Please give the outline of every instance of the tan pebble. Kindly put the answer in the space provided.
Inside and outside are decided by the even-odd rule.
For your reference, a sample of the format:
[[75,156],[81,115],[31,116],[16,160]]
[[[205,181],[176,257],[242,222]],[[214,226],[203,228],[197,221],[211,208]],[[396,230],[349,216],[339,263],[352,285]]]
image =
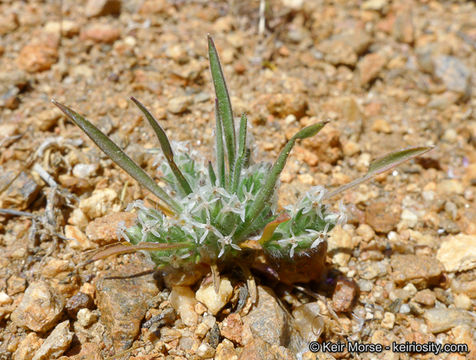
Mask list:
[[456,294],[454,298],[454,305],[458,308],[460,308],[466,310],[470,310],[472,306],[472,302],[470,298],[467,295],[463,294]]
[[375,237],[375,233],[374,231],[369,225],[365,224],[360,224],[356,231],[357,234],[361,236],[362,236],[363,240],[368,241],[369,241]]
[[85,40],[90,40],[96,43],[104,43],[111,44],[120,38],[120,30],[108,24],[103,24],[97,23],[99,24],[93,24],[81,30],[80,39],[84,41]]
[[213,283],[203,284],[199,288],[196,293],[196,299],[204,304],[213,315],[215,315],[227,304],[231,297],[233,293],[233,287],[230,281],[226,278],[221,278],[218,293],[216,293]]
[[27,335],[19,344],[13,355],[13,360],[31,360],[34,353],[39,349],[42,344],[44,340],[39,337],[33,332]]
[[68,223],[72,225],[74,225],[81,229],[83,229],[87,226],[88,222],[88,220],[86,216],[83,211],[79,208],[75,208],[68,219]]
[[94,248],[95,246],[77,226],[67,225],[65,227],[65,236],[68,240],[68,244],[72,249],[84,251],[85,250]]
[[27,328],[36,331],[46,331],[53,327],[60,317],[64,306],[64,299],[51,287],[47,283],[39,281],[31,284],[29,286],[26,290],[21,302],[13,312],[11,316],[12,321],[18,326]]
[[121,225],[127,228],[132,226],[135,224],[136,214],[128,212],[119,212],[117,213],[112,213],[96,219],[87,225],[86,232],[88,239],[99,245],[103,245],[115,242],[119,240],[119,229]]
[[202,358],[212,358],[215,353],[215,349],[209,344],[205,342],[201,344],[200,345],[196,352],[197,355]]
[[447,237],[442,243],[437,253],[437,258],[444,266],[446,270],[451,272],[458,271],[464,271],[474,269],[476,266],[476,235],[471,235],[460,234]]
[[195,294],[189,287],[181,286],[176,286],[172,288],[169,300],[171,305],[177,312],[184,323],[188,326],[193,326],[197,324],[198,320],[198,315],[195,311],[195,306],[197,301],[195,298]]
[[71,343],[74,333],[69,330],[69,321],[67,320],[55,326],[55,328],[42,344],[35,354],[32,360],[45,360],[59,358],[69,347]]
[[106,214],[112,206],[113,201],[117,199],[117,193],[113,189],[107,188],[105,189],[95,190],[91,196],[87,198],[81,200],[79,204],[79,208],[83,211],[85,215],[92,219],[106,215]]
[[199,302],[195,305],[195,312],[199,315],[201,315],[207,311],[207,310],[206,306]]
[[381,323],[381,326],[387,329],[393,329],[395,322],[395,314],[394,314],[390,312],[386,312]]
[[29,44],[24,47],[21,51],[17,59],[17,63],[20,68],[28,72],[32,73],[44,71],[50,69],[52,65],[56,63],[58,59],[58,51],[56,47],[52,47],[45,44]]

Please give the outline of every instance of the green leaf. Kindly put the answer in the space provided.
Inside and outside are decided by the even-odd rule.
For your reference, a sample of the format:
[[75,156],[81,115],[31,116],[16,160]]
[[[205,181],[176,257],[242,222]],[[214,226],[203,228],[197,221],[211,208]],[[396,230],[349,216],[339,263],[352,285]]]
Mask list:
[[245,222],[236,233],[236,238],[238,238],[246,232],[246,228],[250,226],[263,209],[273,194],[275,190],[276,183],[286,163],[286,161],[297,139],[303,139],[316,135],[328,122],[324,121],[319,123],[311,125],[301,130],[292,137],[287,143],[279,155],[278,158],[271,169],[269,174],[263,186],[258,193],[255,200],[250,209]]
[[208,170],[210,181],[212,186],[215,186],[216,184],[216,175],[214,171],[212,163],[209,160],[208,162]]
[[416,157],[420,156],[434,148],[434,146],[428,146],[424,147],[416,147],[405,149],[390,153],[373,161],[370,165],[367,174],[360,178],[356,179],[351,182],[329,192],[325,195],[323,199],[328,199],[335,196],[340,193],[356,186],[366,181],[379,174],[389,170],[399,165],[404,162]]
[[209,55],[210,67],[214,85],[216,96],[218,100],[218,111],[222,120],[225,142],[227,153],[230,177],[231,176],[235,159],[235,148],[236,144],[235,135],[234,123],[232,109],[230,99],[219,58],[217,51],[212,38],[208,35]]
[[238,186],[240,181],[240,176],[243,165],[246,159],[247,152],[246,146],[247,124],[247,119],[246,114],[242,114],[240,122],[239,143],[239,149],[238,153],[233,170],[233,175],[232,184],[231,188],[232,192],[236,192]]
[[52,101],[58,108],[90,137],[93,142],[117,164],[131,176],[150,191],[168,206],[163,208],[170,213],[179,212],[181,211],[180,205],[158,186],[154,180],[141,168],[130,159],[122,150],[103,133],[89,121],[68,107],[54,100]]
[[162,128],[158,122],[154,117],[142,103],[132,96],[131,99],[138,107],[143,113],[156,134],[159,140],[160,145],[164,154],[173,173],[178,182],[183,193],[186,195],[190,194],[192,190],[188,182],[174,161],[174,157],[172,149],[168,138],[165,132]]
[[223,130],[221,116],[218,110],[218,99],[215,99],[215,108],[216,130],[216,156],[219,184],[221,187],[225,187],[225,162],[224,155],[223,134]]

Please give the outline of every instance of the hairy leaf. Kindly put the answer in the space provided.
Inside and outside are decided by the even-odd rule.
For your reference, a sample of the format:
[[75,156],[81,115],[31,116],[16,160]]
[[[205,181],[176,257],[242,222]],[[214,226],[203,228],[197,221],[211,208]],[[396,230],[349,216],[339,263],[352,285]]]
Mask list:
[[377,175],[393,168],[410,159],[420,156],[434,148],[433,146],[427,146],[425,147],[414,147],[390,153],[373,161],[370,165],[367,174],[360,178],[356,179],[349,183],[341,186],[334,190],[327,193],[323,199],[328,199],[340,193],[358,185],[368,180]]
[[219,58],[215,45],[212,38],[208,36],[209,55],[210,67],[217,99],[218,109],[222,122],[229,167],[230,174],[232,173],[235,157],[235,149],[236,145],[234,123],[231,103]]
[[156,183],[147,173],[130,159],[125,152],[121,149],[94,125],[86,119],[68,107],[54,100],[51,101],[90,137],[93,142],[117,164],[142,185],[145,187],[166,204],[168,206],[162,206],[162,210],[169,214],[169,215],[180,211],[180,205],[163,190]]
[[154,117],[142,103],[132,96],[131,99],[138,107],[143,113],[156,134],[159,140],[162,150],[173,173],[178,182],[179,186],[185,195],[191,194],[192,190],[188,182],[174,161],[174,157],[172,149],[168,138],[165,132],[162,128],[158,122]]

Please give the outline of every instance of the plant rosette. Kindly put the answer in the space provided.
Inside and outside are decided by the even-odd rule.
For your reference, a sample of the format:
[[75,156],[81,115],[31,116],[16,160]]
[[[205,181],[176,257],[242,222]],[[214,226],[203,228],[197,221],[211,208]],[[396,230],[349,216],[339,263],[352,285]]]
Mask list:
[[408,160],[429,151],[432,147],[416,147],[394,152],[372,162],[366,175],[329,192],[322,186],[313,187],[296,203],[281,209],[277,206],[279,178],[295,142],[314,136],[326,125],[326,121],[311,125],[300,130],[288,141],[273,164],[251,158],[252,144],[248,135],[247,117],[243,113],[236,127],[229,95],[217,51],[212,38],[208,37],[210,67],[216,96],[215,103],[215,162],[202,162],[203,157],[185,144],[170,142],[163,129],[151,113],[136,98],[131,98],[143,114],[156,134],[162,151],[156,162],[162,182],[167,186],[162,187],[92,123],[70,108],[56,101],[51,100],[77,125],[119,166],[157,197],[158,201],[154,208],[148,207],[139,199],[128,206],[128,210],[137,211],[137,224],[131,227],[119,229],[125,241],[97,252],[89,261],[94,261],[111,255],[146,250],[159,268],[176,270],[189,274],[206,272],[210,267],[217,272],[238,265],[246,271],[251,267],[266,272],[286,284],[303,283],[321,279],[325,271],[325,260],[327,248],[326,236],[336,225],[344,223],[346,218],[342,208],[336,212],[331,210],[327,200],[336,195]]

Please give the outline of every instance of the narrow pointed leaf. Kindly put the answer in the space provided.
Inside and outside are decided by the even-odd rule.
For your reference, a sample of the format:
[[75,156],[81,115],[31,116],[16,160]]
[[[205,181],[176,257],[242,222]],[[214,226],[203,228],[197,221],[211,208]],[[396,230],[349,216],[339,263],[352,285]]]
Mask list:
[[377,175],[393,168],[410,159],[420,156],[434,148],[433,146],[428,146],[424,147],[415,147],[393,152],[375,160],[370,165],[367,174],[360,178],[354,180],[347,184],[343,185],[336,189],[327,193],[324,197],[324,199],[328,199],[340,193],[356,186],[368,180]]
[[220,114],[218,110],[218,99],[215,99],[215,108],[216,130],[216,156],[219,184],[221,187],[225,187],[225,162],[224,156],[223,133],[223,129],[222,122]]
[[172,210],[168,209],[169,213],[179,212],[180,208],[179,204],[174,200],[163,190],[156,183],[147,173],[130,159],[123,151],[93,124],[70,108],[54,100],[51,101],[89,136],[94,143],[118,165],[131,176],[150,191],[167,205],[167,209],[169,206]]
[[212,163],[209,160],[208,165],[208,171],[210,180],[210,184],[211,182],[212,186],[215,186],[216,184],[216,175],[214,171]]
[[191,245],[188,243],[160,243],[144,242],[134,245],[127,242],[123,242],[108,247],[97,252],[85,263],[87,264],[114,255],[124,254],[131,253],[141,250],[152,251],[159,251],[179,249],[188,247]]
[[188,182],[174,161],[174,157],[172,149],[168,138],[165,132],[162,128],[158,122],[154,117],[142,103],[135,98],[131,96],[131,100],[135,103],[145,116],[149,123],[153,129],[156,135],[159,140],[160,145],[170,167],[181,188],[182,192],[186,195],[190,194],[192,190]]
[[280,153],[269,174],[263,186],[258,193],[255,200],[250,209],[247,215],[247,219],[236,233],[236,237],[239,238],[254,221],[263,209],[273,194],[275,190],[276,183],[286,163],[286,161],[297,139],[304,139],[313,136],[319,132],[328,122],[324,121],[307,127],[301,130],[290,139]]
[[232,192],[236,192],[238,186],[240,181],[241,170],[246,159],[246,146],[247,124],[247,118],[245,114],[243,114],[240,121],[239,142],[239,148],[238,153],[233,170],[232,187],[231,185]]
[[218,109],[222,122],[229,167],[230,173],[231,175],[235,159],[235,149],[236,145],[234,123],[231,103],[225,80],[215,45],[212,38],[208,35],[209,55],[210,67],[217,100],[218,98]]

